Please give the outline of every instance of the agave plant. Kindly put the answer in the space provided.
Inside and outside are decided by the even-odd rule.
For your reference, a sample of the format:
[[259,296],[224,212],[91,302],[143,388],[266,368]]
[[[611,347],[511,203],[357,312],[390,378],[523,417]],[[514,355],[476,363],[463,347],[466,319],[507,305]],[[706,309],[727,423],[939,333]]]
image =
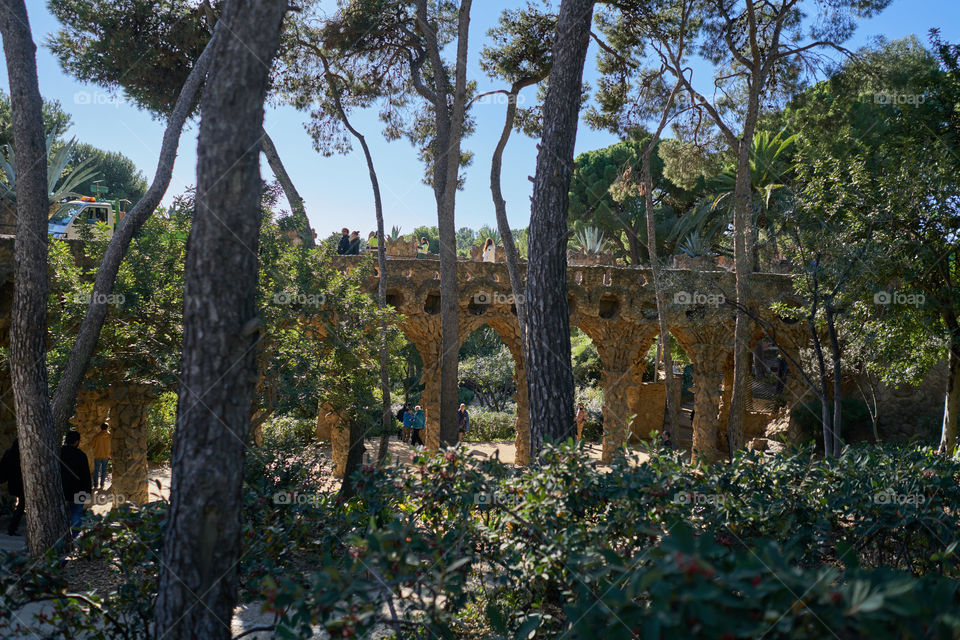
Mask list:
[[[52,205],[66,198],[80,197],[75,189],[98,173],[95,167],[90,166],[93,159],[88,159],[74,167],[66,176],[62,175],[73,156],[77,145],[76,140],[72,139],[60,147],[51,156],[51,148],[55,138],[54,132],[46,138],[46,145],[48,160],[47,178],[49,203]],[[0,179],[0,195],[16,203],[16,170],[15,153],[11,144],[3,145],[0,155],[0,171],[4,174],[5,180]]]
[[391,229],[390,235],[388,240],[392,242],[396,242],[400,240],[402,236],[400,232],[402,227],[394,225]]
[[605,245],[605,239],[603,231],[593,226],[578,226],[575,230],[573,239],[575,246],[582,250],[584,254],[595,255],[602,253]]
[[682,253],[693,258],[709,255],[712,250],[712,243],[708,237],[704,237],[696,228],[685,237],[678,247]]

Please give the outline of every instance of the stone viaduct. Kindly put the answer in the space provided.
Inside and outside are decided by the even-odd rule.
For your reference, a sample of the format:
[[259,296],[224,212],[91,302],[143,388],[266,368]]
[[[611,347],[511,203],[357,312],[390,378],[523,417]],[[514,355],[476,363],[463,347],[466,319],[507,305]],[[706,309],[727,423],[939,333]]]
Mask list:
[[[570,265],[568,272],[570,323],[585,332],[596,346],[603,366],[603,459],[609,462],[615,450],[626,443],[630,435],[662,427],[662,406],[648,402],[649,394],[642,394],[643,357],[660,332],[649,270],[631,267]],[[670,330],[693,362],[695,415],[692,431],[692,445],[701,457],[714,458],[723,447],[732,376],[734,308],[723,301],[733,299],[734,275],[726,270],[666,270]],[[388,263],[388,302],[403,314],[402,329],[421,354],[424,366],[422,403],[427,414],[426,445],[438,446],[440,325],[439,262],[436,256],[414,257],[392,256]],[[141,384],[117,384],[106,390],[81,391],[73,421],[86,443],[109,415],[113,433],[114,492],[140,503],[147,500],[146,414],[155,397],[153,390]],[[527,389],[515,310],[506,265],[464,259],[458,262],[459,322],[461,341],[485,323],[497,332],[514,356],[517,392],[516,463],[530,463]],[[773,303],[791,301],[792,285],[789,277],[775,274],[752,274],[748,308],[775,328],[780,346],[795,355],[807,340],[804,326],[783,321],[770,309]],[[7,345],[13,286],[13,237],[0,235],[0,344]],[[8,366],[0,368],[0,450],[8,446],[16,431]],[[771,414],[748,414],[748,437],[762,435]],[[337,267],[348,271],[359,265],[364,256],[337,256]],[[801,398],[804,389],[797,376],[787,378],[788,398]],[[368,281],[369,291],[375,294],[379,277],[375,269]],[[333,438],[335,461],[339,454],[338,438]],[[755,324],[755,340],[761,336],[761,329]]]
[[[653,415],[640,390],[644,356],[660,332],[650,269],[630,267],[570,265],[568,271],[570,322],[589,336],[599,353],[603,370],[603,460],[609,461],[617,448],[624,445],[631,433],[643,433],[645,424],[662,428],[663,414]],[[733,369],[734,305],[734,274],[728,271],[672,270],[665,271],[670,331],[689,356],[694,368],[694,398],[693,449],[702,457],[715,458],[725,442],[725,410],[729,407]],[[390,257],[387,266],[387,301],[404,315],[402,329],[420,353],[424,366],[422,404],[427,415],[426,445],[438,445],[440,326],[439,260],[434,255],[417,258]],[[458,263],[459,329],[461,342],[484,323],[497,332],[515,359],[517,416],[516,421],[516,463],[530,463],[527,388],[515,309],[506,264],[461,259]],[[792,280],[786,275],[760,273],[751,275],[748,309],[775,329],[779,346],[796,357],[806,338],[806,327],[779,318],[770,308],[774,303],[792,301]],[[761,436],[771,414],[748,414],[747,437]],[[801,398],[804,390],[798,376],[788,376],[786,398]],[[339,268],[350,270],[362,257],[337,257]],[[378,276],[376,269],[367,283],[372,294],[377,290]],[[764,335],[760,326],[754,322],[754,341]]]

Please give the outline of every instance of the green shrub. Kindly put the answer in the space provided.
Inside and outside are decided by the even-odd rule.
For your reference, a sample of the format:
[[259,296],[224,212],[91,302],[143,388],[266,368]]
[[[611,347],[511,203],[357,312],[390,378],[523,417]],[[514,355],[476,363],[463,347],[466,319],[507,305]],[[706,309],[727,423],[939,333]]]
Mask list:
[[[375,627],[393,628],[403,638],[545,638],[625,640],[648,638],[954,638],[960,637],[960,564],[957,537],[960,526],[960,462],[925,448],[878,445],[848,447],[838,458],[815,457],[811,447],[772,457],[743,452],[731,462],[690,467],[678,452],[654,449],[645,465],[618,455],[609,467],[596,465],[579,446],[545,447],[535,468],[521,468],[469,456],[464,447],[415,456],[412,465],[363,466],[355,475],[356,496],[344,504],[333,497],[318,450],[288,437],[270,441],[247,456],[242,497],[241,599],[260,603],[280,620],[275,637],[313,637],[318,625],[333,637],[370,637]],[[78,545],[84,559],[108,559],[123,586],[104,597],[72,599],[55,557],[46,562],[0,553],[0,624],[29,601],[53,600],[60,637],[146,637],[151,624],[166,504],[119,508],[93,523]],[[105,624],[99,606],[130,626],[126,632]]]
[[173,438],[176,420],[177,402],[177,393],[168,392],[160,395],[158,399],[149,408],[146,419],[147,439],[147,458],[152,462],[162,462],[169,461],[172,452]]
[[316,427],[316,419],[298,418],[291,415],[272,416],[262,424],[262,430],[264,445],[281,446],[285,444],[296,444],[303,445],[308,443],[313,439]]
[[476,442],[514,440],[516,436],[515,420],[516,416],[515,412],[497,412],[477,407],[468,407],[470,422],[469,430],[465,437],[466,441]]

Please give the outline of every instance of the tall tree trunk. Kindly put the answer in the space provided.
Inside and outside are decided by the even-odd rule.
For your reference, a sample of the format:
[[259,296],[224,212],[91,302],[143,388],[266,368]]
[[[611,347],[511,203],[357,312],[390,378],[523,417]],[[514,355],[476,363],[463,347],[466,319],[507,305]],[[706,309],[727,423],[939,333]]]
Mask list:
[[291,213],[304,246],[311,247],[315,246],[314,234],[306,214],[303,200],[289,176],[274,144],[271,138],[264,129],[262,133],[262,150],[274,175],[280,184],[291,208]]
[[66,507],[62,493],[57,441],[50,406],[46,361],[48,266],[47,226],[48,198],[46,147],[36,64],[36,52],[23,0],[8,0],[0,4],[0,26],[10,88],[17,183],[14,291],[10,333],[10,365],[17,429],[20,440],[20,457],[26,500],[30,506],[26,513],[28,550],[33,557],[41,557],[46,550],[70,539]]
[[[386,309],[387,281],[387,273],[385,248],[386,242],[384,226],[382,201],[378,178],[370,149],[363,135],[353,127],[343,107],[341,93],[335,76],[331,71],[326,57],[321,56],[326,79],[339,116],[345,127],[358,141],[362,148],[367,166],[374,198],[378,237],[377,252],[379,277],[378,282],[378,309]],[[389,376],[388,325],[385,317],[380,324],[381,332],[379,350],[380,381],[382,400],[382,434],[380,440],[377,461],[382,464],[387,457],[390,434],[393,430]],[[344,483],[349,482],[353,458],[348,453]],[[340,493],[344,493],[342,485]]]
[[540,81],[535,79],[528,79],[513,84],[509,93],[504,125],[491,162],[490,184],[498,228],[504,246],[505,258],[516,310],[520,337],[521,353],[526,353],[526,325],[524,299],[524,280],[519,265],[519,256],[507,216],[506,203],[502,194],[501,183],[502,161],[503,154],[512,132],[516,115],[519,90]]
[[816,390],[821,406],[821,414],[822,432],[824,444],[824,455],[828,457],[833,455],[833,431],[831,425],[831,408],[829,400],[827,374],[825,359],[819,333],[815,324],[816,310],[816,302],[814,301],[811,314],[808,318],[808,325],[813,343],[819,379],[819,385]]
[[651,156],[669,119],[669,113],[674,97],[680,88],[680,83],[676,84],[662,112],[659,126],[644,149],[641,161],[641,170],[645,205],[648,253],[650,262],[657,308],[660,333],[659,343],[661,347],[660,351],[665,373],[666,439],[671,442],[677,442],[679,431],[678,412],[673,391],[676,384],[673,374],[673,368],[670,335],[666,313],[667,303],[662,281],[662,267],[658,258],[653,193],[653,182],[651,166]]
[[641,244],[638,237],[638,230],[628,225],[627,224],[626,230],[630,255],[630,262],[634,265],[639,265],[641,262]]
[[236,601],[237,564],[240,557],[241,486],[252,395],[256,381],[256,351],[261,323],[256,307],[262,185],[259,164],[264,102],[271,63],[279,41],[281,23],[287,7],[287,0],[233,0],[227,3],[221,20],[232,36],[216,43],[209,81],[202,99],[198,145],[196,209],[188,246],[185,276],[183,359],[172,467],[171,497],[156,610],[156,637],[190,639],[231,638],[230,622]]
[[948,340],[949,347],[948,360],[948,370],[945,397],[944,412],[939,450],[942,454],[952,455],[957,450],[957,442],[958,416],[960,416],[960,325],[955,314],[945,312],[944,321],[949,333]]
[[749,298],[749,278],[752,271],[752,250],[748,241],[752,203],[752,189],[750,171],[750,147],[756,120],[756,100],[751,96],[749,110],[742,135],[738,141],[737,158],[737,172],[734,196],[734,251],[736,314],[734,334],[734,366],[733,387],[727,432],[730,457],[745,444],[744,433],[748,376],[749,344],[750,334],[749,317],[744,308]]
[[218,36],[216,30],[185,81],[168,121],[164,134],[154,179],[146,193],[119,223],[98,268],[90,301],[53,398],[52,409],[55,428],[59,434],[69,429],[69,419],[73,415],[78,391],[96,347],[108,310],[109,293],[113,290],[119,269],[133,238],[156,209],[169,185],[183,127],[195,103],[197,95],[206,78],[210,66],[213,48]]
[[833,455],[839,455],[842,447],[841,439],[842,427],[842,401],[843,397],[842,386],[842,356],[836,326],[836,311],[833,307],[832,302],[825,305],[825,313],[828,333],[831,350],[833,385],[833,409],[832,432],[833,439],[832,446]]
[[338,500],[345,502],[351,499],[356,493],[356,486],[352,477],[361,467],[363,463],[363,455],[365,451],[365,428],[351,415],[348,419],[348,443],[347,456],[344,466],[344,476],[338,494]]
[[472,0],[461,0],[458,15],[455,75],[452,91],[441,55],[441,46],[428,18],[427,0],[416,0],[418,26],[425,39],[433,78],[433,91],[427,93],[434,106],[436,133],[433,142],[434,151],[433,186],[437,203],[440,263],[441,325],[439,441],[441,445],[451,445],[457,442],[459,331],[455,211],[455,201],[459,175],[463,126],[465,118],[467,84],[466,80],[469,28]]
[[574,387],[572,374],[566,262],[568,194],[573,168],[573,155],[579,115],[582,77],[594,6],[594,0],[563,0],[560,7],[553,50],[549,86],[543,108],[543,133],[537,160],[531,211],[526,295],[528,352],[525,356],[529,391],[531,455],[538,456],[546,440],[563,441],[576,435],[573,419]]

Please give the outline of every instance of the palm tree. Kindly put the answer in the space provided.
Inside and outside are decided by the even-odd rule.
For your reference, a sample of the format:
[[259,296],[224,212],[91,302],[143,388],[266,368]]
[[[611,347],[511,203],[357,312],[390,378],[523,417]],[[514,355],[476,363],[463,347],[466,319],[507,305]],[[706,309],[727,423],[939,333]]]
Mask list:
[[[751,183],[753,187],[753,215],[751,225],[754,271],[759,267],[759,233],[761,228],[767,231],[771,255],[775,256],[780,252],[777,243],[777,215],[791,206],[792,192],[784,183],[784,176],[789,170],[789,151],[796,139],[795,135],[784,137],[784,130],[773,135],[766,131],[755,134],[750,159]],[[702,247],[705,243],[713,245],[720,253],[733,253],[720,246],[720,238],[732,224],[734,192],[736,181],[736,168],[731,165],[710,181],[708,188],[710,192],[692,211],[679,219],[669,238],[682,252],[693,246]]]

